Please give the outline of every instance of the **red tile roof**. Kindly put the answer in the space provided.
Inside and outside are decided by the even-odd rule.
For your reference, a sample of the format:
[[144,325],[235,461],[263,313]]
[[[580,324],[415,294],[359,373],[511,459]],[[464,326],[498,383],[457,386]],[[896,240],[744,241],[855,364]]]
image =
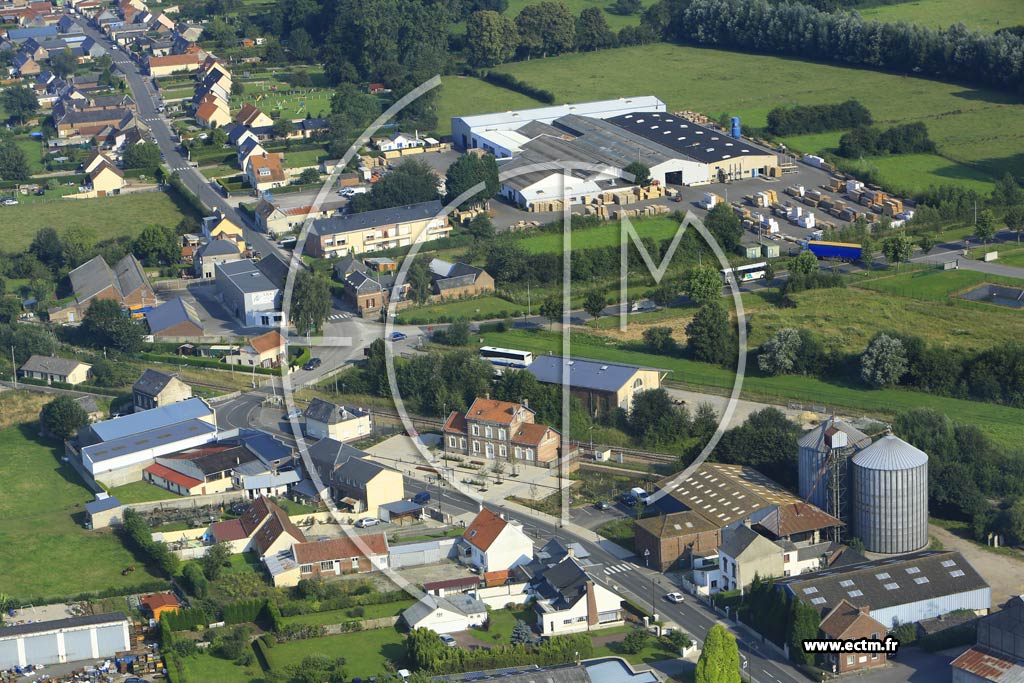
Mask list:
[[454,410],[450,415],[444,427],[444,432],[455,432],[465,434],[467,433],[467,426],[464,414]]
[[499,571],[485,572],[483,575],[484,582],[486,587],[492,587],[505,585],[513,576],[513,570],[497,570]]
[[156,67],[177,66],[183,66],[193,64],[199,65],[199,61],[195,54],[183,54],[181,55],[171,55],[160,57],[150,57],[148,63],[150,68]]
[[286,342],[282,335],[276,329],[253,338],[249,340],[249,343],[256,352],[261,354],[272,350],[284,348]]
[[484,507],[463,534],[463,539],[485,553],[508,523],[497,514]]
[[466,413],[468,419],[484,421],[502,424],[510,424],[518,411],[522,409],[521,404],[477,397]]
[[162,607],[170,607],[177,608],[180,604],[178,600],[173,594],[167,593],[155,593],[157,594],[142,595],[140,601],[142,606],[152,611]]
[[480,581],[478,577],[474,576],[463,577],[426,583],[423,584],[424,590],[429,592],[440,589],[474,588],[478,586]]
[[821,622],[820,629],[828,637],[835,640],[843,640],[849,630],[859,621],[866,620],[873,622],[872,628],[881,635],[887,632],[885,626],[865,613],[844,598],[826,616]]
[[271,547],[283,534],[287,534],[296,542],[305,542],[306,538],[300,529],[293,524],[285,513],[278,508],[261,528],[255,534],[255,545],[261,555],[265,554]]
[[298,564],[310,564],[322,561],[386,555],[388,551],[387,539],[383,533],[358,535],[356,538],[344,537],[323,541],[303,543],[297,543],[292,548],[295,559]]
[[531,423],[523,423],[511,434],[511,442],[535,446],[539,445],[550,428],[546,425]]
[[199,480],[180,473],[159,463],[155,463],[144,469],[154,476],[186,488],[190,489],[203,483]]
[[226,541],[235,541],[247,538],[247,535],[239,518],[212,523],[210,528],[211,534],[217,542]]

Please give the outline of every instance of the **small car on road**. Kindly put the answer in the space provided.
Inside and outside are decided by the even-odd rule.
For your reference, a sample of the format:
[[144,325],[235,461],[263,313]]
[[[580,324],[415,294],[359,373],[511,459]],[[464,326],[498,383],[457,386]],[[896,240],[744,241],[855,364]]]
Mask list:
[[677,592],[671,592],[665,595],[665,599],[670,602],[676,604],[682,603],[684,601],[684,597],[681,593]]
[[285,414],[285,419],[289,420],[293,419],[297,419],[302,417],[302,411],[298,409],[294,409]]
[[319,358],[312,358],[302,366],[303,370],[309,371],[314,370],[320,367],[323,361]]
[[376,518],[367,517],[359,519],[355,523],[356,528],[366,528],[378,525],[382,522]]
[[606,500],[602,500],[595,503],[595,508],[599,510],[604,511],[611,509],[612,505],[610,501]]
[[407,334],[400,332],[392,332],[388,338],[390,341],[395,342],[405,340],[409,337]]

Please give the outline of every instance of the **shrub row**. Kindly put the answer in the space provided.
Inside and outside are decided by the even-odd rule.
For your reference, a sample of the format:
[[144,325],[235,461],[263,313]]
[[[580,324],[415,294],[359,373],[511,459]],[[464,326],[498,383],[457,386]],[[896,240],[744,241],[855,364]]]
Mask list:
[[502,73],[489,72],[484,76],[484,80],[489,83],[527,96],[546,104],[553,104],[555,100],[554,94],[547,90],[542,89],[522,81],[511,75]]

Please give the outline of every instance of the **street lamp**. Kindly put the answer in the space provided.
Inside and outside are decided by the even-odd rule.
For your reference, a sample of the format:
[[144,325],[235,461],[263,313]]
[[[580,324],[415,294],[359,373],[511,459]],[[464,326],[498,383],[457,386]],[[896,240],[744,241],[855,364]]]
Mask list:
[[649,548],[645,548],[643,555],[645,564],[645,568],[649,567],[649,558],[651,553]]

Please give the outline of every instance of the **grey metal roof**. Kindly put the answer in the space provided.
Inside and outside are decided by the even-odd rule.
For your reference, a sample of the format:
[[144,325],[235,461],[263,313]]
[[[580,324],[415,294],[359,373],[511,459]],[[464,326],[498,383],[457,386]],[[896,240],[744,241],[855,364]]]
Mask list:
[[152,334],[158,334],[162,331],[183,322],[191,322],[199,328],[201,334],[203,329],[203,323],[195,309],[180,297],[175,297],[169,301],[145,313],[146,321]]
[[36,355],[32,355],[21,368],[22,371],[38,372],[63,376],[67,376],[81,365],[92,367],[76,359]]
[[343,481],[354,482],[361,484],[367,484],[382,471],[387,470],[391,468],[371,460],[363,458],[350,458],[336,471],[335,478]]
[[327,424],[338,424],[348,420],[364,417],[367,413],[361,411],[357,409],[336,405],[318,398],[314,398],[310,403],[305,411],[305,416],[307,420],[313,420]]
[[916,468],[928,464],[928,455],[915,447],[893,435],[886,435],[853,457],[852,462],[858,467],[879,470],[899,470]]
[[272,253],[265,256],[256,262],[256,267],[276,286],[282,290],[286,282],[290,264],[275,253]]
[[[631,380],[638,370],[651,368],[574,357],[563,360],[560,356],[542,355],[537,357],[527,369],[542,383],[561,384],[563,368],[568,369],[570,385],[574,388],[587,389],[614,393]],[[667,370],[655,369],[659,372],[668,372]]]
[[137,381],[133,384],[133,392],[137,392],[147,396],[156,397],[176,377],[153,369],[146,369]]
[[18,635],[23,635],[56,631],[61,629],[74,628],[85,626],[127,622],[128,620],[124,613],[120,612],[72,617],[54,620],[21,624],[0,628],[0,639]]
[[[946,596],[987,588],[988,584],[958,551],[923,551],[917,553],[881,560],[870,561],[787,578],[776,579],[776,584],[783,586],[798,598],[822,610],[834,608],[843,598],[857,606],[868,605],[873,611],[904,604],[937,599]],[[815,604],[811,601],[816,598],[823,598],[826,602]]]
[[123,437],[84,447],[81,454],[89,456],[90,460],[95,463],[101,462],[140,451],[177,442],[196,436],[213,434],[217,431],[215,426],[198,419],[192,419],[131,434]]
[[483,602],[464,594],[456,594],[451,596],[443,597],[426,594],[416,603],[403,611],[402,616],[406,623],[413,627],[429,615],[438,610],[444,610],[464,615],[487,613],[487,607]]
[[217,273],[223,273],[229,283],[243,293],[265,292],[280,289],[250,260],[243,260],[216,263],[215,268]]
[[420,510],[424,507],[411,501],[404,500],[400,501],[395,501],[378,506],[387,510],[393,514],[401,515]]
[[292,456],[293,449],[271,434],[262,430],[242,429],[240,435],[239,442],[247,449],[263,461],[270,464],[283,461]]
[[115,496],[109,496],[109,495],[104,498],[91,501],[85,504],[86,510],[90,515],[120,507],[121,503]]
[[635,134],[669,148],[681,155],[706,163],[715,163],[738,157],[753,155],[768,155],[773,153],[756,146],[748,141],[734,138],[725,132],[703,126],[669,113],[651,112],[635,112],[614,117],[607,120],[611,123]]
[[314,220],[311,229],[311,233],[318,236],[365,230],[395,224],[431,219],[441,213],[443,205],[440,199],[411,205],[344,215]]
[[564,104],[513,111],[507,111],[461,117],[453,117],[453,121],[459,121],[472,129],[506,130],[518,128],[527,122],[534,121],[548,122],[571,113],[588,116],[601,117],[638,110],[664,110],[666,105],[655,96],[634,96],[634,97],[569,104]]
[[333,469],[340,466],[352,458],[359,459],[366,458],[369,454],[342,442],[329,438],[323,438],[308,448],[309,457],[315,462],[323,464]]
[[246,490],[256,490],[264,488],[270,488],[298,483],[301,478],[297,471],[293,470],[292,471],[246,476],[243,483]]
[[196,397],[183,401],[97,423],[90,426],[91,431],[102,441],[109,441],[195,419],[213,415],[214,411],[202,398]]
[[827,453],[829,448],[826,442],[826,431],[833,427],[847,434],[849,446],[862,449],[870,444],[870,438],[862,432],[842,420],[835,420],[830,418],[819,425],[805,432],[798,440],[798,445],[802,448],[812,448],[821,453]]
[[68,276],[78,302],[83,303],[108,287],[116,287],[114,275],[109,266],[102,256],[97,256],[71,271]]
[[554,126],[578,136],[571,141],[571,146],[585,150],[596,157],[619,168],[623,167],[638,160],[650,167],[678,158],[679,154],[659,141],[652,140],[615,125],[608,120],[598,119],[570,114],[555,121]]
[[230,240],[222,239],[214,239],[201,246],[196,252],[196,258],[202,258],[208,256],[216,256],[237,255],[240,253],[236,244]]

